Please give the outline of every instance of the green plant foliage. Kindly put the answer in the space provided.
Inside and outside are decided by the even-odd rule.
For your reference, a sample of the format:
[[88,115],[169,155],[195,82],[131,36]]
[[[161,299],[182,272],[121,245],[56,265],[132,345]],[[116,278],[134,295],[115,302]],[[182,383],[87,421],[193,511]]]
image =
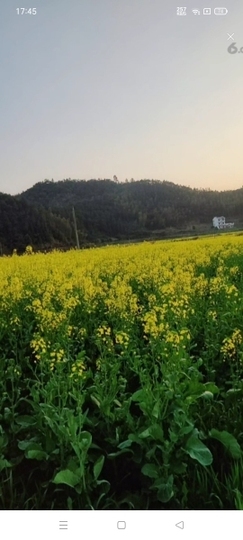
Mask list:
[[242,457],[242,451],[240,446],[234,436],[226,431],[219,431],[215,429],[213,429],[209,432],[209,436],[219,441],[223,444],[227,451],[229,455],[233,458],[238,459]]
[[204,466],[208,466],[212,464],[213,460],[213,458],[212,454],[208,448],[199,440],[197,436],[193,435],[188,439],[188,440],[185,447],[185,451],[189,454],[191,458],[197,461],[202,465]]

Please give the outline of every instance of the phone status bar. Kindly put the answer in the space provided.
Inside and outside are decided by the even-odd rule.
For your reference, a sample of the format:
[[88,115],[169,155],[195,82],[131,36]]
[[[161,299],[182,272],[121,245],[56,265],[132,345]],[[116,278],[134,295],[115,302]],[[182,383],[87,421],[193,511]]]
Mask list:
[[229,11],[228,8],[224,7],[217,7],[215,8],[207,7],[200,9],[190,9],[186,7],[177,7],[176,15],[181,16],[185,16],[189,14],[191,14],[195,16],[201,16],[199,15],[207,16],[214,15],[219,16],[223,16],[227,15]]

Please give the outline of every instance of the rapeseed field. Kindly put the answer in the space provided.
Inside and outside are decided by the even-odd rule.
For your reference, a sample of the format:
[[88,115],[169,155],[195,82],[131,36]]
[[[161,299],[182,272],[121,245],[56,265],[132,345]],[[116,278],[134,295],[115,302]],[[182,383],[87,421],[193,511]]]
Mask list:
[[62,253],[57,251],[48,254],[34,253],[28,248],[24,256],[0,257],[0,509],[243,509],[243,235],[224,234],[214,237],[114,246]]

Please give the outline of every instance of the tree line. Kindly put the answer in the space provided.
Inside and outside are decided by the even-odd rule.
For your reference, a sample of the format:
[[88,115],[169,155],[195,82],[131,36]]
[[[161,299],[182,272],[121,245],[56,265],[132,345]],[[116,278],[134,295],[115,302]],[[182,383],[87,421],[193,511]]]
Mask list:
[[196,189],[177,185],[171,182],[145,179],[140,181],[120,182],[115,176],[113,180],[107,179],[76,180],[66,179],[56,182],[47,179],[34,185],[29,189],[15,196],[0,194],[0,245],[3,253],[9,253],[14,249],[23,252],[29,243],[37,250],[74,247],[76,242],[71,209],[75,206],[75,210],[80,246],[116,241],[148,238],[157,232],[166,237],[169,228],[177,230],[188,228],[196,229],[200,225],[211,227],[213,216],[225,215],[227,221],[242,222],[243,189],[219,192],[210,190]]

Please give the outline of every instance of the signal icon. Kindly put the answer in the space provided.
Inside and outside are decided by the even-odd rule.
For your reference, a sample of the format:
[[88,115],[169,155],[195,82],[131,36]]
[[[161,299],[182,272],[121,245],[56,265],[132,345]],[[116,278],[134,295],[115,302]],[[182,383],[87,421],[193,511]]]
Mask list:
[[193,9],[192,12],[194,15],[200,15],[200,10],[196,9]]

